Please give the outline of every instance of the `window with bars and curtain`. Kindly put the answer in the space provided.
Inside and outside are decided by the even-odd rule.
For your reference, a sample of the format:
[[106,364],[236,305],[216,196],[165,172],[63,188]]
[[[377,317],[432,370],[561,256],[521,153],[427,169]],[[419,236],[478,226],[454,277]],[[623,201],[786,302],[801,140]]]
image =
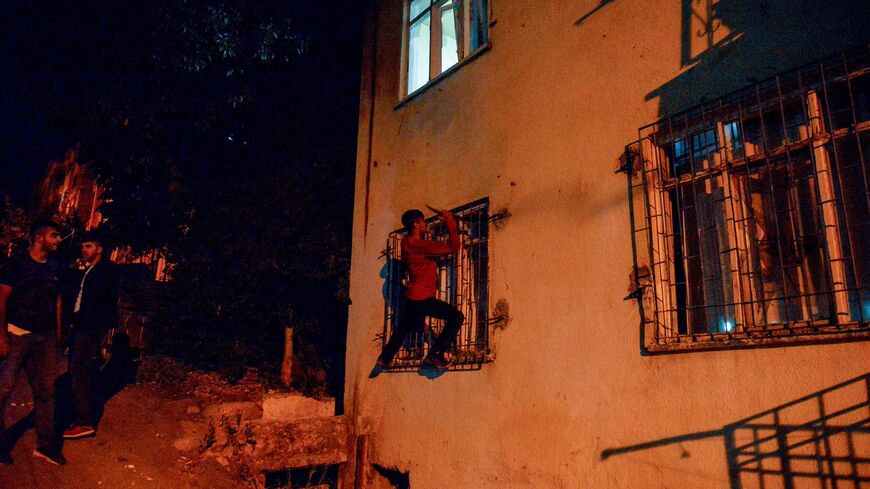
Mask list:
[[641,129],[639,141],[627,151],[637,283],[649,348],[741,346],[772,342],[863,337],[870,331],[870,82],[870,46],[866,46],[799,68]]
[[488,41],[488,0],[409,0],[407,4],[406,45],[406,79],[405,94],[411,94],[425,85],[432,79],[443,73],[483,46]]
[[[490,221],[488,199],[483,199],[452,210],[457,222],[462,243],[459,251],[455,254],[440,258],[438,262],[438,293],[436,297],[456,307],[464,316],[464,322],[453,345],[448,351],[451,358],[451,370],[468,370],[477,369],[490,360],[488,305],[488,245]],[[388,339],[401,318],[407,276],[401,261],[401,240],[407,234],[403,228],[389,234],[384,253],[386,261],[381,274],[384,281],[383,292],[385,307],[382,346]],[[420,366],[435,338],[443,326],[443,321],[427,317],[424,332],[410,334],[390,366],[391,371],[413,370]],[[447,227],[440,220],[432,218],[426,221],[430,227],[430,240],[446,241],[448,237]]]

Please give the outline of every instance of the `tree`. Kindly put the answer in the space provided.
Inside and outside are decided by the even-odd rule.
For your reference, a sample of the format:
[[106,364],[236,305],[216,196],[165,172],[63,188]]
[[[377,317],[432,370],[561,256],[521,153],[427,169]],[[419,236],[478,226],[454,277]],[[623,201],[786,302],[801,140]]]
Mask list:
[[353,177],[358,63],[359,9],[356,1],[344,0],[325,10],[321,4],[232,0],[139,1],[125,0],[108,4],[86,0],[67,13],[50,12],[56,29],[74,40],[57,54],[76,71],[48,70],[58,78],[41,81],[44,91],[29,94],[42,106],[51,107],[49,124],[71,144],[81,143],[81,160],[90,167],[105,190],[101,212],[116,243],[141,251],[160,249],[172,264],[171,279],[163,293],[156,321],[166,327],[164,349],[215,368],[234,369],[249,364],[278,367],[284,326],[295,325],[297,353],[305,364],[320,363],[334,378],[333,386],[340,390]]
[[0,264],[6,258],[25,246],[28,240],[28,232],[31,221],[24,209],[14,206],[9,196],[4,196],[0,210]]

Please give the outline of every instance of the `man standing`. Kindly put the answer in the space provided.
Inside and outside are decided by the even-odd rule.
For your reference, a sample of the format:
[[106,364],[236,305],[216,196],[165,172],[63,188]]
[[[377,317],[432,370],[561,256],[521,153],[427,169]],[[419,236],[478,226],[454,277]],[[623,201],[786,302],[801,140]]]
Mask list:
[[383,350],[369,376],[373,379],[386,370],[409,333],[422,330],[426,316],[445,320],[444,327],[431,348],[420,369],[420,374],[433,379],[443,374],[449,366],[449,362],[444,355],[454,340],[464,320],[463,315],[454,307],[443,301],[436,299],[437,289],[437,258],[455,253],[460,249],[461,243],[456,222],[451,212],[447,210],[436,211],[430,207],[431,210],[438,212],[448,229],[448,240],[444,242],[424,239],[428,228],[423,213],[416,209],[406,211],[401,218],[407,232],[401,243],[401,257],[409,276],[405,297],[406,301],[397,326]]
[[117,270],[111,260],[103,256],[105,251],[103,239],[96,232],[88,232],[83,237],[81,245],[81,258],[86,267],[82,275],[72,309],[72,341],[70,352],[69,374],[75,403],[75,418],[73,426],[63,431],[64,439],[77,439],[95,435],[95,417],[96,403],[95,380],[100,359],[102,342],[111,327],[117,326],[118,320],[117,303],[118,305],[119,283]]
[[[57,339],[60,329],[59,265],[48,258],[56,251],[61,241],[59,228],[54,222],[40,221],[31,226],[30,243],[27,252],[9,259],[0,270],[0,423],[0,428],[5,428],[4,410],[6,402],[15,386],[18,373],[24,367],[33,396],[33,411],[38,445],[32,454],[53,464],[61,465],[65,463],[54,428],[54,385],[57,375]],[[0,450],[0,464],[11,464],[9,440],[3,440]]]

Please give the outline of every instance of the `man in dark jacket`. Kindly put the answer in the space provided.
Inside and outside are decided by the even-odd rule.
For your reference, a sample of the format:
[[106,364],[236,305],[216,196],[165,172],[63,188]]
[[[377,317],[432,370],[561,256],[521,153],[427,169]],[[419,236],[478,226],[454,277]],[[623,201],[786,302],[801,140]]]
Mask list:
[[78,439],[94,435],[96,401],[95,386],[96,371],[101,355],[101,345],[109,329],[117,325],[118,321],[117,309],[119,289],[119,281],[117,269],[108,257],[104,257],[103,239],[96,232],[89,232],[84,235],[81,245],[81,260],[87,265],[81,276],[77,293],[73,299],[72,314],[72,342],[70,351],[69,374],[74,397],[76,417],[73,426],[63,432],[64,439]]

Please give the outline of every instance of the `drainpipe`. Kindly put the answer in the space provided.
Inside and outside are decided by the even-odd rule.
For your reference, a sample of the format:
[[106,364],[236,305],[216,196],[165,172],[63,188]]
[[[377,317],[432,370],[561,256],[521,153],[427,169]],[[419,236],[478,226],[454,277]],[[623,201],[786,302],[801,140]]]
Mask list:
[[369,112],[368,129],[367,156],[367,164],[365,180],[365,188],[363,242],[364,250],[365,248],[369,222],[369,212],[370,190],[372,162],[373,128],[374,122],[376,81],[378,40],[377,30],[378,30],[379,13],[378,0],[372,2],[373,13],[372,16],[372,30],[371,34],[372,38],[370,66]]

